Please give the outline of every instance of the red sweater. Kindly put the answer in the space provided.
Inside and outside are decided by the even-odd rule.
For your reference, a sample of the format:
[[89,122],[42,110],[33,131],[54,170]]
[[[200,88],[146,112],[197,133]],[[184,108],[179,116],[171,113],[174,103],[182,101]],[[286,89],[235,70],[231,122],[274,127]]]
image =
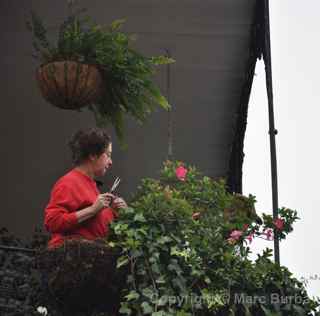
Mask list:
[[100,193],[94,180],[77,170],[73,169],[57,181],[52,190],[50,200],[45,210],[45,219],[44,223],[46,228],[51,234],[51,238],[48,245],[50,248],[58,246],[62,244],[65,238],[83,238],[91,240],[104,237],[108,234],[108,225],[114,218],[116,214],[111,208],[104,208],[93,217],[81,223],[78,222],[75,212],[92,205]]

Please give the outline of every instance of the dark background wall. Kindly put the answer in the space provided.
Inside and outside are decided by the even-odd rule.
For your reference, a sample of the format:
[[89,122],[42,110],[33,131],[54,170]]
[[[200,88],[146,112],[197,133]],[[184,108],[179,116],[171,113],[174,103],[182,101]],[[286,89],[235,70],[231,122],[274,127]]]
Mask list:
[[[146,55],[163,54],[167,48],[177,62],[171,68],[170,83],[173,124],[173,151],[175,158],[194,164],[210,177],[226,176],[234,133],[239,97],[243,88],[246,72],[245,66],[249,55],[249,43],[255,0],[182,0],[178,1],[160,0],[148,0],[78,1],[98,23],[109,24],[113,19],[128,18],[124,30],[138,35],[136,47]],[[44,18],[53,39],[59,24],[67,13],[67,1],[31,0],[0,0],[0,28],[1,50],[0,68],[1,96],[1,157],[2,177],[0,226],[5,226],[20,236],[30,235],[36,225],[41,226],[44,208],[48,200],[51,188],[55,181],[71,167],[69,153],[66,144],[71,134],[79,128],[94,125],[92,114],[86,111],[81,113],[57,109],[47,103],[41,98],[34,76],[37,64],[31,57],[31,37],[25,27],[25,20],[31,8]],[[128,119],[126,135],[129,149],[121,151],[110,127],[114,142],[113,169],[103,180],[109,185],[116,175],[123,179],[119,191],[128,199],[142,177],[156,175],[167,155],[168,139],[168,113],[158,109],[143,128]],[[165,94],[167,84],[167,68],[163,66],[155,79]]]

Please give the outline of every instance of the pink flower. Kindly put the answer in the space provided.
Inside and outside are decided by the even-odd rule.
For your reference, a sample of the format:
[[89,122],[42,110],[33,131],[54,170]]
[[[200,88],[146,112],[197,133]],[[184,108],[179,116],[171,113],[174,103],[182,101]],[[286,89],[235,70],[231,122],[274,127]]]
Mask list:
[[233,245],[234,244],[238,241],[243,234],[243,231],[239,230],[233,230],[230,235],[228,239],[227,240],[228,243]]
[[243,231],[239,230],[233,230],[230,235],[231,238],[239,239],[242,235],[243,233]]
[[263,233],[266,237],[267,240],[272,241],[274,238],[273,230],[270,228],[266,228],[268,229],[265,229]]
[[254,235],[255,234],[251,234],[246,237],[246,238],[249,242],[251,245]]
[[273,221],[273,222],[275,226],[278,230],[282,230],[284,226],[284,220],[280,218],[277,218],[277,219]]
[[180,166],[176,168],[176,175],[179,180],[184,181],[185,181],[185,178],[187,173],[187,169],[182,166]]

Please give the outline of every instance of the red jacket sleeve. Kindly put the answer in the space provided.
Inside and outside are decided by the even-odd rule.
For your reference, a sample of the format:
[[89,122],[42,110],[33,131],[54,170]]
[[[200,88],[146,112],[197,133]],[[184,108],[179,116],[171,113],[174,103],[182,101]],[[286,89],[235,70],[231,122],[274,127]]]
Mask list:
[[64,233],[69,231],[73,229],[78,225],[78,221],[77,217],[75,213],[74,204],[75,206],[75,200],[73,196],[71,188],[65,185],[61,184],[56,184],[52,191],[50,200],[45,210],[45,219],[44,223],[47,230],[52,233]]

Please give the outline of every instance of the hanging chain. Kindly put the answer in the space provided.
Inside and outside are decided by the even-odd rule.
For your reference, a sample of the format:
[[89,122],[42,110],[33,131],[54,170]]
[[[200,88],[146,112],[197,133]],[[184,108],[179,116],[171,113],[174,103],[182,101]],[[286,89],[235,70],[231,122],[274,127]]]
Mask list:
[[[171,76],[171,64],[167,64],[166,69],[166,93],[168,101],[171,107],[168,111],[168,139],[168,147],[167,158],[168,160],[172,160],[173,156],[173,110],[171,102],[171,80],[170,82]],[[169,49],[165,49],[167,58],[171,58],[171,55]]]

